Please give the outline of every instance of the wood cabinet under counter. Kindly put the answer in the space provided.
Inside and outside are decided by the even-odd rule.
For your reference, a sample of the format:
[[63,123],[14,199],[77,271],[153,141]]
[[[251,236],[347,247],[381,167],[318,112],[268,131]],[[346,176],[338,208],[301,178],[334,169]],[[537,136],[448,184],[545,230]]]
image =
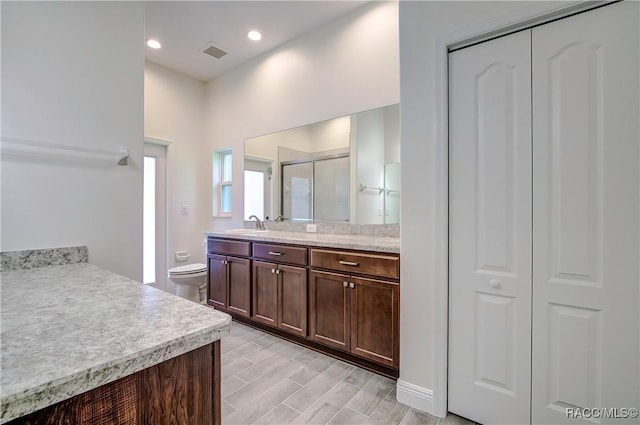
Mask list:
[[[399,255],[382,255],[349,251],[310,249],[311,259],[309,309],[310,332],[309,337],[314,340],[388,366],[395,368],[399,366]],[[351,273],[334,273],[347,271]]]
[[197,425],[219,424],[221,416],[220,369],[220,338],[229,333],[231,316],[85,263],[22,270],[1,272],[2,296],[0,310],[2,337],[2,349],[0,405],[0,423],[23,424],[128,424],[132,425],[186,423]]
[[251,318],[256,321],[278,328],[284,331],[305,337],[307,336],[307,270],[304,268],[254,260],[253,264],[252,293],[253,306]]
[[241,258],[250,256],[252,243],[219,239],[209,239],[207,243],[208,279],[208,304],[220,310],[248,317],[250,316],[251,296],[251,266],[249,258]]
[[196,425],[221,425],[221,398],[220,340],[184,354],[63,401],[26,415],[7,423],[7,425],[58,425],[62,424],[85,425],[107,424],[130,425],[171,425],[177,423]]
[[307,324],[308,320],[307,311],[308,275],[306,266],[308,262],[308,247],[253,242],[252,309],[251,319],[256,321],[302,337],[307,337]]
[[395,368],[399,365],[399,283],[312,270],[310,280],[310,295],[309,299],[310,311],[310,339]]
[[[240,320],[294,341],[390,376],[398,377],[399,363],[399,323],[400,257],[398,253],[334,248],[323,242],[323,246],[307,245],[310,236],[303,234],[300,239],[293,237],[290,241],[272,231],[266,239],[262,234],[254,239],[248,235],[237,237],[209,237],[209,259],[218,261],[229,258],[227,247],[232,247],[235,253],[250,253],[250,316],[225,307],[215,300],[225,296],[214,294],[217,287],[211,279],[223,281],[223,271],[216,272],[217,264],[210,262],[209,304],[227,311]],[[346,235],[339,235],[345,241]]]

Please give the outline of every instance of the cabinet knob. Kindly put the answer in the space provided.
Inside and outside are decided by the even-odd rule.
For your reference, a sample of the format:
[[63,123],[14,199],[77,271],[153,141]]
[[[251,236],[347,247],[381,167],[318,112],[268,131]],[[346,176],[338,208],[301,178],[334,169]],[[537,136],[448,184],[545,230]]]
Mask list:
[[229,261],[225,260],[220,261],[222,262],[222,264],[226,265],[229,263],[227,262]]
[[271,269],[271,273],[274,274],[275,273],[275,269]]
[[281,270],[277,269],[275,271],[276,276],[277,275],[281,274]]
[[498,280],[496,279],[492,279],[489,281],[489,285],[492,287],[496,289],[500,288],[501,284],[502,283]]
[[345,281],[343,283],[343,287],[346,287],[344,288],[348,287],[349,283]]
[[355,288],[355,283],[351,282],[349,286],[350,286],[351,289]]

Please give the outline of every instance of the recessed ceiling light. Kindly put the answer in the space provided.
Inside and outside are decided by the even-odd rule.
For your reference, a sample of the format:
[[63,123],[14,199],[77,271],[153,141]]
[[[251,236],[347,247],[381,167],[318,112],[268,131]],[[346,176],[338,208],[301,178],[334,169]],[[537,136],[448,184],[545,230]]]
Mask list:
[[262,36],[262,35],[259,31],[255,30],[252,30],[247,33],[247,37],[251,40],[253,41],[257,41],[261,40]]
[[146,41],[146,45],[151,48],[156,49],[160,49],[161,47],[161,43],[157,40],[153,39],[149,39]]

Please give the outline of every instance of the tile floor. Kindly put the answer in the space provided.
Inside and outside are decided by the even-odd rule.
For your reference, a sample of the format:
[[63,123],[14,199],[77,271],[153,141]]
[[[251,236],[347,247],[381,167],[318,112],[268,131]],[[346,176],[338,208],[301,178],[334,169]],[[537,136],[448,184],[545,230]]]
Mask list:
[[396,424],[469,425],[473,423],[452,414],[443,420],[420,412],[397,402],[395,381],[305,348],[233,321],[231,334],[222,340],[222,425],[249,424],[339,424],[347,425],[366,424],[392,425]]

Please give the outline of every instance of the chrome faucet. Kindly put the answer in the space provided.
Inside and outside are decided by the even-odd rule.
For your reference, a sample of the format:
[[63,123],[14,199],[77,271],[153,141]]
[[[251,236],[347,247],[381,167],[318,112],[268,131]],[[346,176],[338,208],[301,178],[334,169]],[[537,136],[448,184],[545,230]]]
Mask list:
[[285,217],[282,215],[277,216],[274,220],[274,222],[281,222],[285,221]]
[[250,220],[255,219],[256,221],[256,229],[265,230],[264,224],[256,215],[252,215],[247,218]]

